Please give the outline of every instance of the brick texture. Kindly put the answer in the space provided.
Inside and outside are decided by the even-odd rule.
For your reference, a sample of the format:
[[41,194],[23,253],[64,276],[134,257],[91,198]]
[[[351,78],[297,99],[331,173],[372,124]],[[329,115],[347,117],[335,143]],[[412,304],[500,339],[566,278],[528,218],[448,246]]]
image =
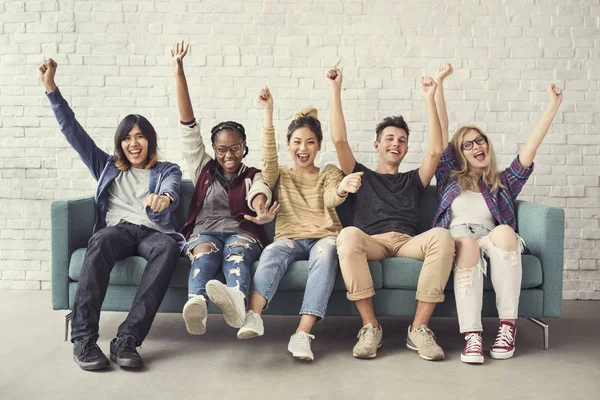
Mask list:
[[[501,168],[510,162],[545,109],[547,83],[554,82],[565,90],[563,105],[536,159],[536,169],[520,198],[566,209],[565,272],[564,299],[600,299],[599,159],[600,107],[600,6],[597,1],[533,0],[514,2],[459,0],[444,1],[358,0],[301,1],[297,0],[195,1],[9,1],[0,2],[0,255],[0,289],[49,289],[50,204],[53,199],[92,194],[95,183],[59,132],[38,77],[37,67],[47,55],[59,62],[57,82],[84,127],[102,148],[111,151],[113,131],[121,118],[133,112],[147,116],[159,132],[162,157],[183,164],[179,148],[177,103],[167,50],[179,39],[191,42],[191,52],[185,63],[195,112],[206,135],[214,124],[223,119],[236,119],[246,125],[250,150],[247,163],[260,164],[259,144],[262,113],[254,99],[263,84],[269,85],[275,97],[275,124],[282,160],[290,161],[282,144],[285,130],[294,111],[309,104],[317,107],[328,133],[328,88],[322,76],[328,67],[338,65],[345,71],[344,111],[356,159],[372,167],[377,159],[372,147],[374,126],[383,117],[402,113],[414,130],[403,170],[417,167],[426,147],[424,109],[417,83],[423,73],[432,74],[440,61],[451,61],[456,71],[445,86],[452,131],[464,123],[476,123],[492,136]],[[337,163],[331,140],[327,137],[318,161]]]

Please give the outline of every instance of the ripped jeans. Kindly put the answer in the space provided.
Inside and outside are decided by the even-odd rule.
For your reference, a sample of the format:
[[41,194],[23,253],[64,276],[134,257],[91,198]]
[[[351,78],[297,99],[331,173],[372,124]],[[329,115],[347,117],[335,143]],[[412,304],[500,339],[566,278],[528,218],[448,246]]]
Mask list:
[[[192,261],[188,283],[188,299],[197,295],[206,296],[206,284],[210,279],[215,279],[222,270],[228,287],[237,287],[247,298],[251,279],[250,270],[252,263],[259,258],[261,248],[257,241],[247,234],[232,232],[203,232],[192,235],[184,246],[183,253]],[[195,247],[203,243],[210,243],[215,247],[207,253],[200,252],[193,256],[192,252]]]
[[299,240],[283,239],[277,240],[265,248],[260,258],[259,266],[254,275],[252,286],[252,293],[257,293],[265,298],[268,306],[288,268],[292,262],[302,260],[308,260],[308,277],[305,288],[302,305],[299,314],[307,314],[316,316],[320,319],[324,318],[328,302],[333,289],[339,264],[335,237],[327,237],[319,239],[303,239]]
[[517,251],[509,251],[496,247],[489,237],[490,229],[478,224],[464,224],[449,228],[450,232],[454,238],[469,236],[477,239],[480,249],[480,257],[474,268],[459,268],[455,265],[454,272],[454,288],[460,332],[483,331],[481,316],[483,301],[483,287],[484,275],[487,275],[487,259],[489,259],[491,273],[490,277],[496,296],[496,303],[499,319],[517,319],[522,276],[522,263],[521,254],[524,249],[524,240],[517,235],[518,245]]

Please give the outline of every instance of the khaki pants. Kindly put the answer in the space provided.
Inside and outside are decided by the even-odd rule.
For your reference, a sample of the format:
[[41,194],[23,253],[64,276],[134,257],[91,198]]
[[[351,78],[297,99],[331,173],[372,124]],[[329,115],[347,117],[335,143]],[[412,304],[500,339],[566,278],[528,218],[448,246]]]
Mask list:
[[347,298],[352,301],[360,300],[374,296],[375,292],[372,279],[367,261],[378,261],[392,257],[408,257],[424,261],[417,285],[416,299],[423,302],[438,303],[444,301],[444,290],[452,268],[454,255],[454,241],[448,230],[441,228],[434,228],[413,237],[402,233],[392,232],[370,236],[355,227],[347,227],[342,230],[337,239],[337,244],[341,270],[347,289]]

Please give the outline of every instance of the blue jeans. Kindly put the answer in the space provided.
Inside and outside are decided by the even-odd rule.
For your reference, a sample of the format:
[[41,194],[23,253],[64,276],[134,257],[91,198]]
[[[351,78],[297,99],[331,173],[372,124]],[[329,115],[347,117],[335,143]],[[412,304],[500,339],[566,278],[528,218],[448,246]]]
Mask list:
[[335,236],[318,239],[304,239],[300,240],[280,239],[265,248],[260,258],[258,269],[253,277],[252,292],[262,295],[267,301],[267,306],[276,292],[279,284],[291,263],[300,260],[308,260],[309,270],[300,314],[306,314],[315,315],[320,319],[324,318],[329,298],[332,292],[339,264]]
[[[258,259],[261,249],[257,241],[247,234],[232,232],[203,232],[192,235],[184,246],[183,253],[192,261],[188,284],[188,299],[197,295],[206,296],[206,283],[210,280],[216,278],[221,270],[225,278],[228,287],[236,287],[244,293],[247,298],[250,282],[250,270],[252,263]],[[201,243],[211,243],[214,247],[210,252],[200,252],[195,255],[192,254],[193,249]]]

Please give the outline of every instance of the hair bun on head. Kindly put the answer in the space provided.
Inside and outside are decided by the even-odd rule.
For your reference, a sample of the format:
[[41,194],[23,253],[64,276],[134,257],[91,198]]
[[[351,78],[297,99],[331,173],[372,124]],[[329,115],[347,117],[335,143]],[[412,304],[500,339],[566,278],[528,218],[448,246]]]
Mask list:
[[310,117],[314,118],[318,120],[318,113],[317,109],[311,106],[312,107],[307,107],[300,110],[294,114],[294,119],[297,119],[303,117]]

